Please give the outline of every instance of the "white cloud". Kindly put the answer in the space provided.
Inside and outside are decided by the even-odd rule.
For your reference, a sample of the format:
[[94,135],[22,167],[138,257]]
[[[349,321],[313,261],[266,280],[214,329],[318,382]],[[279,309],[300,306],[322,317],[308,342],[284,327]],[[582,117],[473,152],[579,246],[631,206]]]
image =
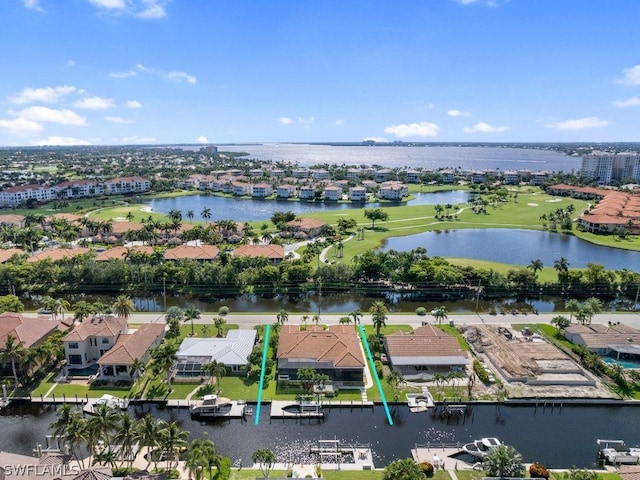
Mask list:
[[112,10],[125,10],[126,6],[125,0],[89,0],[89,2],[98,8]]
[[122,142],[126,144],[148,144],[157,142],[157,138],[155,137],[147,137],[131,136],[127,136],[129,137],[124,137],[122,138]]
[[306,119],[302,117],[298,117],[297,120],[298,123],[304,125],[311,125],[315,122],[315,118],[313,116]]
[[115,72],[109,73],[109,76],[113,78],[126,78],[130,77],[137,76],[137,73],[134,71],[127,71],[123,72]]
[[608,126],[612,123],[608,121],[600,119],[597,117],[584,117],[584,118],[568,120],[546,125],[548,129],[549,128],[563,130],[577,130],[589,128],[596,128]]
[[196,139],[197,144],[198,143],[202,143],[205,144],[209,143],[209,142],[206,136],[201,136]]
[[463,5],[480,4],[482,4],[491,7],[496,7],[498,3],[498,0],[457,0],[457,2]]
[[5,128],[12,134],[18,136],[25,136],[41,132],[43,129],[42,125],[34,121],[28,120],[24,118],[16,118],[9,120],[0,120],[0,128]]
[[124,124],[128,124],[132,123],[132,121],[128,119],[123,118],[119,116],[108,116],[103,118],[105,119],[105,120],[113,123]]
[[623,70],[623,77],[616,82],[618,83],[630,85],[640,85],[640,65],[636,65],[634,66]]
[[480,122],[470,127],[463,128],[465,133],[489,133],[504,132],[510,130],[510,127],[506,126],[493,126],[485,122]]
[[142,0],[141,9],[134,14],[136,17],[144,19],[158,19],[166,17],[166,12],[164,6],[164,2],[156,0]]
[[379,143],[387,143],[388,141],[386,138],[382,137],[369,136],[362,139],[363,142],[369,141],[373,141]]
[[127,107],[133,109],[137,109],[142,108],[142,104],[139,101],[135,100],[128,100],[127,103]]
[[56,87],[33,88],[29,87],[24,88],[20,94],[9,99],[13,104],[24,104],[36,102],[55,103],[62,97],[77,90],[76,86],[58,86]]
[[26,8],[42,13],[44,10],[39,4],[39,0],[24,0],[23,3]]
[[112,108],[115,104],[113,98],[104,98],[95,96],[93,97],[87,97],[78,101],[73,105],[77,108],[93,110],[102,110]]
[[455,109],[451,109],[447,111],[447,113],[448,115],[454,117],[464,116],[465,117],[471,116],[471,113],[462,111]]
[[337,119],[335,122],[335,125],[339,126],[343,126],[345,124],[345,120],[341,119]]
[[140,63],[136,65],[136,68],[141,71],[146,72],[150,72],[151,70],[146,67],[142,64],[141,65]]
[[398,137],[410,137],[414,136],[425,137],[435,137],[438,135],[439,127],[435,123],[427,122],[418,123],[394,125],[385,128],[384,132],[393,134]]
[[629,107],[640,106],[640,97],[636,96],[633,96],[625,100],[620,100],[612,102],[614,106],[622,108]]
[[197,78],[188,74],[185,72],[172,71],[167,74],[167,79],[180,83],[184,81],[188,83],[193,85],[197,82]]
[[76,64],[75,60],[68,60],[66,64],[67,67],[75,67],[76,65]]
[[71,137],[51,136],[45,139],[37,140],[30,142],[33,145],[62,146],[88,145],[91,145],[91,143],[87,141]]
[[288,125],[293,123],[293,121],[291,118],[287,117],[280,117],[279,120],[279,122],[283,124]]
[[46,122],[57,123],[65,125],[84,126],[88,124],[85,118],[70,110],[66,109],[57,110],[42,106],[31,106],[33,107],[28,107],[18,112],[14,112],[10,111],[9,113],[18,117],[36,122]]

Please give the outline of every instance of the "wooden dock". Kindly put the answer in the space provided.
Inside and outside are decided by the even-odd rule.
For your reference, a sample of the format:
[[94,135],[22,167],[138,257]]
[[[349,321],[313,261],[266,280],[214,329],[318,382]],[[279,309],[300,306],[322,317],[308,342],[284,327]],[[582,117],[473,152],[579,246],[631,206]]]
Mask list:
[[336,460],[339,464],[341,458],[346,455],[352,455],[354,464],[364,470],[374,468],[373,459],[373,454],[370,446],[357,444],[343,444],[338,440],[318,440],[316,445],[310,446],[310,453],[319,455],[321,465],[323,459],[332,460]]
[[[291,401],[271,401],[271,409],[270,418],[314,418],[319,419],[324,418],[325,413],[323,409],[322,405],[306,405],[302,406],[299,402]],[[299,410],[293,412],[297,407]]]
[[463,459],[471,457],[467,456],[459,458],[455,458],[461,451],[461,444],[428,444],[426,445],[416,445],[411,451],[412,456],[417,463],[428,462],[433,464],[437,468],[446,469],[447,467],[450,469],[469,469],[473,468],[475,463],[471,463]]

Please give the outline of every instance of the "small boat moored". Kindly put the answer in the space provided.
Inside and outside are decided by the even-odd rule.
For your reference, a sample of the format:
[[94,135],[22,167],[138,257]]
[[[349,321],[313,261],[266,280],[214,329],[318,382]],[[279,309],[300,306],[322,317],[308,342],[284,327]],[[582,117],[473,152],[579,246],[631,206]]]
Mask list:
[[129,400],[120,398],[109,394],[104,394],[103,396],[97,399],[93,399],[88,401],[83,408],[83,413],[94,414],[96,409],[103,404],[112,409],[117,409],[126,410],[129,405]]
[[615,465],[626,464],[640,464],[640,447],[626,447],[624,440],[614,440],[598,439],[597,441],[599,458],[607,463]]
[[205,395],[202,400],[190,406],[190,411],[191,415],[200,416],[221,417],[230,415],[233,403],[229,398],[221,397],[214,394]]
[[462,446],[462,451],[476,457],[480,458],[484,458],[491,450],[503,444],[498,438],[492,437],[486,437],[466,444]]

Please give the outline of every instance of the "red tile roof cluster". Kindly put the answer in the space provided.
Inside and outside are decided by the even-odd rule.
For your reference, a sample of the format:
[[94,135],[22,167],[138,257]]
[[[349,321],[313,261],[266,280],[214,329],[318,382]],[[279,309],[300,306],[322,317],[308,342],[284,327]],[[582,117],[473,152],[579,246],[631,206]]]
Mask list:
[[38,343],[44,338],[51,334],[60,327],[61,322],[53,320],[47,316],[29,317],[19,313],[9,312],[5,312],[0,315],[0,348],[3,348],[9,336],[15,338],[24,347],[28,348]]
[[426,325],[417,328],[412,332],[397,332],[386,337],[387,352],[391,358],[396,357],[463,357],[467,358],[467,354],[461,347],[457,338],[444,332],[444,331],[431,325]]
[[243,245],[236,248],[233,252],[234,256],[254,258],[263,257],[274,260],[280,260],[284,259],[284,247],[281,245]]
[[96,316],[90,319],[87,319],[81,323],[75,326],[73,330],[62,340],[66,341],[83,341],[90,337],[115,337],[120,333],[127,323],[126,319],[122,317],[104,316]]
[[105,353],[97,362],[101,365],[132,365],[136,359],[140,361],[157,339],[164,336],[165,329],[166,325],[161,323],[149,323],[143,325],[133,333],[129,334],[121,334],[118,338],[114,346]]
[[194,246],[182,245],[168,250],[165,254],[165,260],[191,259],[205,261],[214,260],[220,251],[216,246],[210,245]]
[[26,260],[31,263],[46,260],[57,261],[70,258],[88,253],[91,249],[85,248],[78,247],[80,248],[59,248],[47,250],[38,253],[34,255]]

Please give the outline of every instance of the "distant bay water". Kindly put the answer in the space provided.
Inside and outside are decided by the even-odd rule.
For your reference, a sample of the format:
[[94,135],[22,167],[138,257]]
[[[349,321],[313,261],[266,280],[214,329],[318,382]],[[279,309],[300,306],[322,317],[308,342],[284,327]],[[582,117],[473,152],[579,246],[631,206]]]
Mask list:
[[240,152],[247,152],[250,158],[261,160],[283,161],[308,166],[321,163],[355,165],[379,165],[389,168],[399,168],[404,167],[432,169],[445,168],[459,168],[465,170],[495,169],[500,171],[511,170],[552,171],[570,173],[579,170],[582,160],[578,157],[568,156],[556,151],[525,148],[467,146],[344,146],[295,144],[250,144],[248,145],[218,145],[219,151]]

